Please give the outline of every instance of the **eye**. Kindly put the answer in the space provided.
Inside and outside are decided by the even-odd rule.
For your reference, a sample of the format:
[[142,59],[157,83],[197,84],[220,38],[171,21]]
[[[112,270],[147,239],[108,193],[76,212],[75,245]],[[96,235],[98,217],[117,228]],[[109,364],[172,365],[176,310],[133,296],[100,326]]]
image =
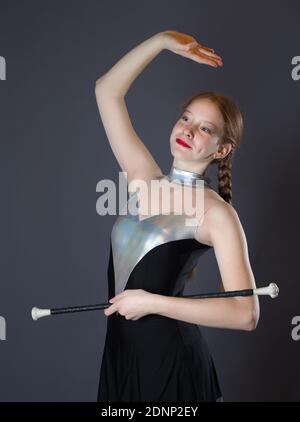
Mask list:
[[205,129],[208,131],[207,133],[211,134],[211,130],[209,128],[205,127],[202,128]]
[[[201,128],[206,130],[204,130],[204,131],[209,134],[212,134],[212,132],[209,128],[205,127]],[[187,116],[183,116],[182,115],[181,120],[187,121],[184,119],[188,119],[188,117]]]

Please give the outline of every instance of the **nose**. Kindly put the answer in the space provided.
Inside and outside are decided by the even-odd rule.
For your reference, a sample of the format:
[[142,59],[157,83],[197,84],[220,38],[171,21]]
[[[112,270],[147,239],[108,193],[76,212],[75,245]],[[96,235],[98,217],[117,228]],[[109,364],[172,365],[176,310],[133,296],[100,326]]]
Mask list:
[[184,130],[184,134],[190,138],[192,136],[191,131],[190,129],[186,127]]

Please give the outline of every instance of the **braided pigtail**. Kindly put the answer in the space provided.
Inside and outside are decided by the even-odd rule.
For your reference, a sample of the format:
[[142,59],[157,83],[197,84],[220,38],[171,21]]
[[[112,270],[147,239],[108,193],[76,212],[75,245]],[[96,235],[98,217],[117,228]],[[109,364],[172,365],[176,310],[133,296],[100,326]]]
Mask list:
[[232,152],[230,152],[226,157],[218,161],[218,188],[219,194],[224,200],[230,204],[232,204],[232,175],[231,171],[232,167]]

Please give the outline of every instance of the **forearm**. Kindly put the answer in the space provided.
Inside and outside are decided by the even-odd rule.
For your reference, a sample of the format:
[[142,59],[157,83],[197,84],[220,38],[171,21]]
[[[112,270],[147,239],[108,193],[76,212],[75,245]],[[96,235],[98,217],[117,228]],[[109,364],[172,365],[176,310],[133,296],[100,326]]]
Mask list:
[[101,89],[109,90],[109,93],[119,96],[125,96],[132,83],[143,70],[164,48],[163,39],[163,33],[159,33],[147,39],[129,52],[124,56],[107,72],[96,81],[96,90]]
[[204,326],[219,328],[237,329],[246,330],[252,330],[256,327],[257,319],[253,310],[256,307],[249,306],[249,298],[216,298],[198,299],[175,297],[166,296],[157,294],[154,298],[153,305],[153,313],[175,319]]

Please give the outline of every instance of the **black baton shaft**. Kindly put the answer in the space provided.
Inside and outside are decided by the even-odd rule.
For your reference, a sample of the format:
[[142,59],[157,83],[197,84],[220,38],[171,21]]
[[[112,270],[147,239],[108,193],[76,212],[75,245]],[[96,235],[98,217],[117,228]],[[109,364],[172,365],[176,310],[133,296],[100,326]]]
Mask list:
[[[253,289],[244,289],[246,290],[241,290],[222,292],[217,292],[197,294],[180,296],[176,296],[174,297],[193,298],[203,298],[201,299],[210,298],[226,297],[243,296],[248,296],[253,295]],[[71,307],[61,308],[57,308],[51,309],[51,315],[69,313],[98,310],[108,308],[112,303],[102,303],[104,304],[87,305]]]

